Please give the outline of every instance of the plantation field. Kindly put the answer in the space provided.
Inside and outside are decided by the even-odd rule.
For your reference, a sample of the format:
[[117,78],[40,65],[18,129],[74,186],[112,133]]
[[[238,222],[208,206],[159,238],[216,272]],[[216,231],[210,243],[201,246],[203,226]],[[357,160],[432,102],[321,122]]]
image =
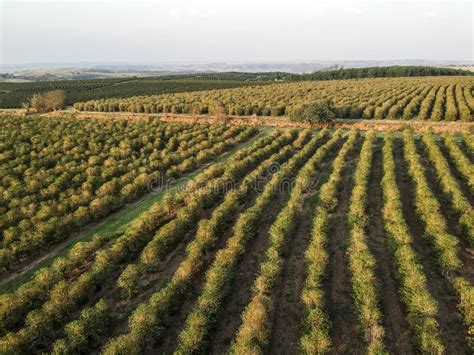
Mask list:
[[[0,159],[1,173],[2,273],[0,277],[0,354],[41,353],[67,354],[82,353],[127,354],[150,353],[335,353],[468,353],[474,350],[474,165],[474,141],[472,136],[425,133],[314,129],[266,129],[235,126],[165,123],[153,118],[133,120],[1,117]],[[28,277],[1,282],[3,278],[97,220],[107,222],[96,233],[69,245],[40,268],[31,269]],[[150,203],[135,204],[138,198],[154,196]],[[113,221],[109,213],[118,210],[120,215]]]
[[111,98],[111,97],[122,98],[139,95],[152,95],[167,93],[187,92],[214,89],[221,89],[237,87],[249,85],[262,85],[266,83],[254,80],[252,82],[230,78],[231,79],[213,80],[213,77],[200,79],[184,76],[183,77],[133,78],[85,80],[67,80],[40,82],[16,83],[0,82],[0,108],[19,108],[35,94],[55,90],[61,90],[65,91],[66,97],[66,105],[71,105],[75,102],[94,99]]
[[74,107],[81,111],[163,113],[191,113],[204,114],[220,112],[230,115],[251,116],[290,116],[304,103],[327,98],[335,103],[337,118],[370,119],[398,119],[409,120],[413,119],[437,121],[474,121],[474,78],[469,76],[457,76],[453,77],[389,78],[376,78],[348,80],[314,81],[274,84],[262,86],[248,86],[230,89],[131,97],[122,99],[113,99],[93,100],[75,103]]
[[2,128],[0,154],[1,167],[0,208],[0,228],[1,232],[0,269],[7,269],[21,261],[26,261],[32,256],[63,240],[64,236],[91,222],[96,221],[153,189],[158,189],[172,179],[176,179],[211,161],[239,143],[244,142],[256,133],[256,129],[252,128],[213,126],[196,126],[177,124],[162,124],[156,119],[128,122],[109,120],[68,120],[45,118],[21,119],[14,117],[0,117]]

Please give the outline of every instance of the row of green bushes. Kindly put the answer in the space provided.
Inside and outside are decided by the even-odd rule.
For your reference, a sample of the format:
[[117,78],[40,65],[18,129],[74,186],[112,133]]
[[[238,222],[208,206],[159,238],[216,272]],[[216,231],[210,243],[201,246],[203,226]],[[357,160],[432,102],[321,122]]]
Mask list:
[[415,207],[417,212],[424,224],[426,237],[429,238],[434,251],[437,256],[437,261],[441,271],[456,291],[460,301],[458,306],[463,316],[464,321],[468,328],[467,338],[472,348],[474,345],[474,287],[462,276],[451,276],[453,275],[461,275],[463,266],[462,262],[458,255],[458,249],[459,241],[455,236],[448,233],[446,220],[442,214],[440,205],[429,186],[420,157],[416,150],[415,141],[411,132],[407,129],[403,135],[405,144],[404,147],[405,158],[408,162],[408,170],[415,186]]
[[11,293],[5,293],[0,295],[0,335],[4,335],[9,330],[13,329],[22,325],[27,313],[47,300],[48,292],[58,283],[68,278],[92,259],[96,251],[103,247],[110,237],[104,237],[96,235],[89,241],[76,243],[65,257],[60,257],[54,260],[51,266],[39,269],[31,280],[25,283]]
[[413,247],[413,239],[403,215],[400,193],[397,184],[395,171],[396,167],[393,155],[393,136],[390,132],[384,136],[383,157],[383,172],[382,184],[384,203],[382,211],[385,230],[389,238],[388,243],[391,253],[395,261],[399,295],[407,309],[407,320],[413,332],[414,339],[420,352],[434,354],[443,353],[444,347],[439,332],[439,326],[437,321],[438,311],[437,303],[428,290],[427,281],[423,268]]
[[[192,311],[187,318],[183,329],[178,338],[177,353],[194,353],[204,351],[210,331],[218,318],[222,309],[223,301],[231,290],[231,286],[239,260],[245,252],[248,241],[256,236],[259,222],[269,205],[281,191],[282,182],[289,178],[305,164],[312,156],[318,145],[319,140],[324,136],[325,132],[321,131],[317,136],[304,147],[276,172],[266,186],[264,190],[257,198],[254,204],[240,215],[234,227],[232,236],[228,240],[225,247],[218,252],[213,264],[206,273],[205,281],[198,299]],[[318,151],[330,143],[325,143]]]
[[71,213],[59,214],[53,210],[49,209],[45,221],[38,223],[24,223],[26,230],[22,230],[23,223],[17,227],[11,227],[3,233],[3,244],[0,250],[0,267],[9,267],[21,258],[43,250],[48,246],[63,239],[64,235],[92,221],[102,217],[115,210],[146,192],[151,182],[156,181],[164,183],[163,179],[180,176],[195,169],[200,165],[208,162],[237,144],[246,140],[255,134],[255,129],[230,128],[215,138],[197,138],[203,141],[190,147],[178,160],[174,161],[162,171],[155,171],[149,174],[142,173],[130,183],[126,180],[122,181],[117,178],[113,178],[100,186],[96,191],[88,206],[81,206]]
[[241,315],[242,323],[231,346],[230,352],[236,354],[265,353],[271,332],[271,315],[274,309],[275,293],[275,286],[283,267],[285,246],[289,243],[301,218],[304,202],[307,197],[307,191],[310,186],[314,188],[313,179],[321,168],[324,160],[332,148],[341,141],[342,131],[338,130],[327,143],[320,147],[301,169],[296,176],[294,186],[287,204],[280,212],[269,230],[269,245],[266,252],[265,257],[260,266],[260,271],[254,282],[251,300]]
[[420,157],[416,150],[415,142],[411,131],[407,130],[404,133],[404,150],[405,158],[408,162],[409,169],[409,173],[415,185],[415,207],[417,212],[424,224],[425,234],[429,238],[434,251],[437,255],[437,261],[441,271],[454,288],[460,300],[458,306],[463,316],[464,321],[468,328],[468,341],[474,350],[474,287],[462,276],[451,276],[461,274],[463,265],[458,255],[458,246],[459,242],[456,237],[448,233],[446,220],[442,214],[439,203],[432,191],[425,175],[424,169],[420,161]]
[[[472,95],[470,91],[473,84],[472,78],[463,77],[453,78],[443,78],[421,78],[387,79],[383,81],[375,79],[355,81],[311,82],[288,83],[220,90],[149,96],[140,96],[118,99],[94,100],[74,103],[75,109],[79,111],[158,113],[185,114],[211,114],[224,113],[228,115],[247,116],[290,116],[299,110],[299,106],[319,100],[331,100],[336,108],[337,118],[395,119],[404,118],[416,118],[436,120],[473,120]],[[436,89],[437,96],[430,93],[424,100],[428,87]],[[447,98],[444,92],[448,86],[453,94]],[[406,114],[404,112],[413,100]]]
[[[468,186],[470,193],[474,195],[474,167],[470,160],[463,152],[457,143],[455,137],[445,133],[443,141],[446,147],[450,157],[457,170],[461,176],[466,182]],[[473,144],[474,140],[472,136],[466,135],[466,139],[464,140],[473,153],[474,151]]]
[[54,329],[67,320],[73,310],[86,300],[91,298],[104,281],[110,276],[111,272],[122,264],[130,261],[146,244],[153,236],[152,232],[169,221],[177,207],[186,205],[196,188],[204,188],[220,172],[224,173],[220,166],[208,169],[194,180],[200,182],[192,184],[190,190],[186,190],[176,196],[171,197],[169,203],[162,204],[158,203],[151,207],[146,213],[133,223],[123,236],[116,239],[108,248],[100,250],[88,270],[69,282],[65,281],[56,284],[48,294],[49,299],[39,308],[32,311],[26,317],[25,326],[18,331],[9,333],[0,340],[0,350],[7,349],[14,351],[28,351],[41,344],[46,344],[55,333]]
[[339,152],[332,165],[332,171],[327,182],[321,186],[314,212],[310,242],[304,255],[306,270],[305,280],[301,296],[301,301],[304,306],[303,330],[299,345],[303,354],[320,354],[328,351],[332,344],[329,333],[330,324],[328,315],[325,310],[325,296],[323,283],[329,259],[329,255],[327,250],[328,232],[331,222],[331,214],[338,204],[338,191],[342,178],[342,172],[346,164],[347,155],[354,147],[359,135],[357,131],[353,130]]
[[459,223],[463,228],[469,242],[471,246],[474,246],[474,211],[468,199],[464,195],[457,181],[451,173],[449,165],[442,153],[431,133],[423,134],[422,139],[425,145],[426,151],[429,158],[433,164],[442,189],[444,193],[449,200],[454,209],[458,213],[459,219],[458,218]]
[[439,266],[444,273],[449,273],[457,269],[461,266],[461,262],[457,255],[457,249],[458,241],[456,237],[447,233],[446,230],[447,226],[444,217],[440,218],[441,214],[441,206],[429,186],[420,157],[416,149],[415,140],[410,130],[404,131],[404,155],[409,167],[408,171],[414,183],[415,189],[414,204],[418,213],[426,228],[426,234],[430,239],[438,255]]
[[380,306],[379,286],[375,274],[375,258],[368,247],[367,228],[369,220],[367,213],[368,197],[370,192],[368,188],[368,182],[370,177],[374,151],[374,145],[375,135],[373,131],[369,131],[365,138],[354,175],[354,187],[350,198],[348,216],[348,221],[350,234],[348,246],[346,252],[351,276],[352,290],[359,321],[359,327],[367,344],[369,354],[377,354],[386,350],[383,342],[385,331],[382,325],[382,314]]
[[52,347],[51,353],[54,355],[64,355],[87,352],[89,344],[94,340],[98,340],[100,336],[104,335],[106,329],[106,325],[110,317],[109,308],[104,300],[100,299],[93,307],[85,308],[81,313],[80,318],[69,323],[64,328],[64,337],[55,341]]
[[179,303],[188,290],[191,282],[204,266],[204,255],[213,249],[238,208],[242,205],[251,192],[251,188],[257,179],[265,173],[278,156],[287,157],[291,151],[287,149],[273,155],[250,173],[243,181],[238,188],[227,193],[222,203],[214,209],[210,219],[201,220],[195,237],[186,248],[186,255],[176,271],[167,284],[147,300],[138,306],[129,318],[129,329],[126,333],[110,340],[103,349],[104,354],[127,353],[133,353],[145,351],[146,347],[154,343],[163,334],[165,327],[164,323],[173,306]]
[[[158,230],[154,236],[143,249],[140,254],[140,260],[138,264],[129,264],[117,281],[119,287],[125,295],[130,298],[138,289],[138,280],[141,275],[156,268],[161,262],[164,256],[175,247],[178,242],[184,237],[185,233],[194,228],[205,209],[217,203],[227,191],[224,190],[225,187],[238,182],[251,168],[255,168],[266,157],[277,152],[290,142],[289,136],[280,136],[268,145],[263,147],[242,160],[236,161],[228,167],[223,175],[216,179],[210,181],[209,186],[204,190],[193,193],[192,197],[185,206],[178,211],[175,219]],[[282,159],[289,153],[282,150]]]

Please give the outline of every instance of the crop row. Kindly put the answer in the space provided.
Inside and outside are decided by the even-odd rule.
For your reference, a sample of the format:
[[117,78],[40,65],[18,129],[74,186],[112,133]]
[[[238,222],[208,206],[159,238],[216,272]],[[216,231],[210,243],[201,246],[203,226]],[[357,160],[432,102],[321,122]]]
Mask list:
[[[239,207],[251,193],[251,188],[257,179],[269,169],[275,159],[274,155],[262,164],[260,168],[255,170],[246,177],[238,188],[227,193],[223,202],[213,211],[210,219],[205,219],[200,221],[195,237],[187,247],[185,257],[167,284],[157,292],[150,297],[148,301],[139,305],[129,318],[129,329],[127,333],[113,339],[104,347],[104,352],[112,354],[117,352],[134,353],[142,351],[146,346],[151,344],[163,334],[164,321],[170,310],[186,293],[194,277],[201,271],[204,266],[203,256],[214,248],[226,227]],[[326,134],[323,130],[313,141],[313,145]],[[269,191],[267,185],[265,189],[267,196]],[[235,229],[239,228],[239,223],[236,223]],[[155,330],[161,328],[160,332]],[[240,228],[245,228],[244,224]]]
[[368,345],[368,353],[373,354],[378,353],[384,350],[383,338],[385,333],[381,324],[382,318],[378,288],[375,272],[375,259],[368,246],[366,231],[369,222],[366,210],[368,202],[368,182],[373,156],[373,148],[375,136],[374,131],[369,131],[365,138],[354,175],[354,185],[350,201],[348,215],[348,221],[350,232],[348,247],[346,251],[353,289],[353,296],[358,315],[361,330]]
[[384,138],[383,155],[383,168],[384,174],[382,180],[383,195],[384,199],[383,214],[384,227],[389,237],[389,246],[395,262],[397,279],[399,284],[399,294],[407,309],[407,319],[413,331],[416,344],[422,353],[441,353],[445,350],[440,338],[437,319],[438,311],[437,303],[433,298],[428,290],[426,277],[422,266],[418,260],[418,256],[412,246],[413,239],[403,215],[400,194],[397,184],[395,170],[395,163],[393,155],[393,134],[386,134]]
[[[260,292],[269,291],[278,271],[279,260],[283,242],[293,228],[296,216],[302,204],[304,189],[310,185],[314,170],[328,152],[339,140],[342,132],[338,131],[331,139],[318,149],[313,156],[311,146],[303,148],[300,154],[283,166],[269,183],[267,192],[259,196],[255,204],[240,216],[234,229],[234,235],[228,240],[226,248],[219,252],[214,263],[206,274],[206,280],[201,293],[193,310],[186,321],[184,330],[180,333],[177,353],[191,353],[203,350],[209,333],[222,308],[222,302],[230,291],[230,287],[239,258],[245,253],[247,241],[255,236],[258,223],[264,211],[274,196],[279,183],[282,179],[291,177],[303,165],[297,176],[290,198],[270,228],[270,250],[267,251],[265,259],[261,265],[261,272],[257,279],[254,290],[254,297],[244,312],[242,328],[237,334],[236,342],[230,351],[236,353],[253,353],[252,344],[258,347],[259,340],[266,340],[256,337],[265,335],[265,317],[262,313],[266,307],[270,307],[269,299],[263,300]],[[244,320],[252,318],[256,308],[262,317],[262,323],[249,325]],[[257,331],[248,333],[247,327]],[[250,340],[244,336],[250,335],[255,337]]]
[[[226,225],[225,221],[229,221],[239,205],[244,201],[245,197],[249,195],[248,185],[246,184],[227,194],[223,204],[212,213],[211,219],[201,221],[195,238],[187,248],[187,256],[181,264],[169,283],[157,293],[151,297],[147,303],[140,306],[129,321],[130,331],[126,334],[112,340],[106,348],[106,352],[114,353],[119,349],[127,349],[132,352],[136,349],[141,349],[145,344],[143,331],[134,326],[134,320],[146,307],[157,316],[155,322],[161,320],[169,311],[170,305],[178,302],[189,285],[192,278],[204,267],[202,259],[204,253],[212,248],[216,244]],[[236,243],[241,239],[253,235],[260,216],[278,191],[278,187],[285,176],[280,172],[293,162],[302,160],[315,149],[319,141],[326,133],[322,131],[306,145],[308,146],[282,166],[282,170],[273,175],[271,179],[265,186],[264,190],[257,198],[254,204],[242,213],[235,223],[232,237],[228,239],[226,248],[218,252],[213,265],[218,265],[226,260],[227,254],[237,252],[245,247],[240,243]],[[263,171],[257,171],[251,178],[244,181],[251,184],[253,180],[257,178]],[[212,270],[210,274],[206,274],[206,280],[217,288],[219,284],[212,283]],[[153,339],[157,339],[161,335],[154,332]],[[232,266],[231,259],[228,264],[224,262],[224,265]],[[216,270],[220,266],[213,266]],[[190,341],[196,338],[191,337]]]
[[306,276],[304,287],[301,296],[301,301],[304,306],[305,314],[303,325],[303,332],[300,341],[300,347],[303,353],[307,354],[322,353],[329,350],[331,343],[329,332],[330,323],[329,318],[325,311],[323,280],[328,263],[329,257],[326,247],[328,239],[327,233],[330,223],[331,217],[331,213],[338,204],[337,192],[342,178],[342,172],[344,168],[349,151],[353,149],[358,137],[358,131],[352,131],[336,157],[332,165],[332,172],[327,182],[322,185],[318,197],[317,203],[314,212],[310,242],[305,252]]
[[295,231],[302,211],[304,202],[307,197],[307,191],[310,185],[314,188],[313,179],[316,171],[320,169],[323,161],[333,147],[341,140],[342,132],[338,130],[328,143],[321,147],[299,172],[295,179],[295,184],[288,203],[280,212],[269,230],[270,240],[264,259],[260,266],[260,272],[254,282],[252,298],[241,315],[242,322],[231,347],[231,353],[261,353],[266,350],[271,332],[271,314],[274,309],[275,285],[281,272],[284,262],[283,254]]
[[461,226],[462,226],[470,244],[474,246],[474,211],[470,203],[463,193],[458,183],[451,173],[449,166],[446,160],[436,142],[432,134],[428,133],[423,135],[423,139],[429,159],[431,160],[435,168],[437,176],[441,184],[443,191],[450,201],[455,210],[460,216],[458,220]]
[[[448,135],[444,135],[444,142],[451,158],[454,164],[461,175],[467,183],[471,194],[474,194],[474,167],[467,156],[463,152],[457,143],[455,137]],[[474,151],[472,144],[473,140],[472,136],[468,136],[466,140],[465,139],[466,144],[470,145],[471,152]]]
[[[138,264],[129,264],[119,278],[117,283],[124,293],[130,297],[136,292],[138,280],[142,275],[154,270],[159,265],[163,258],[184,236],[188,232],[196,225],[203,213],[204,208],[221,200],[229,188],[233,188],[229,183],[233,184],[239,181],[241,174],[248,170],[243,170],[240,173],[230,169],[219,179],[214,180],[207,191],[199,195],[195,194],[194,201],[188,203],[178,211],[175,219],[159,230],[143,249],[140,255],[140,259]],[[246,167],[261,161],[267,155],[274,152],[273,158],[276,163],[287,159],[291,151],[289,147],[281,149],[283,145],[288,143],[288,138],[284,136],[278,138],[266,147],[256,152],[242,162],[241,166]],[[249,190],[249,184],[257,173],[253,173],[252,179],[244,180],[243,186]],[[259,172],[266,167],[270,163],[262,163],[258,171]],[[245,190],[241,193],[247,193]]]

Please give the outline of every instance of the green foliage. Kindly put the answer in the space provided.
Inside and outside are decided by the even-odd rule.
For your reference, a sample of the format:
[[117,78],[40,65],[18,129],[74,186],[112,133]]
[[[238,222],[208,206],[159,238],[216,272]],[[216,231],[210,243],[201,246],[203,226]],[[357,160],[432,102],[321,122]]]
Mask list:
[[[286,248],[303,216],[302,207],[314,178],[322,168],[332,172],[317,192],[308,247],[304,255],[304,283],[299,303],[302,307],[301,352],[309,354],[331,352],[330,319],[326,311],[324,282],[330,256],[327,249],[332,214],[338,205],[343,174],[349,155],[359,140],[358,131],[346,133],[338,129],[332,136],[325,130],[275,131],[240,150],[227,160],[205,169],[184,187],[168,193],[133,222],[101,237],[78,243],[50,266],[42,269],[15,291],[0,295],[0,353],[38,353],[71,354],[98,351],[105,354],[133,354],[152,351],[168,335],[167,326],[195,286],[200,285],[198,298],[190,311],[177,340],[177,353],[205,353],[207,343],[234,281],[240,257],[247,251],[263,217],[281,190],[281,183],[295,179],[288,200],[268,229],[266,250],[254,280],[249,301],[241,315],[241,324],[228,350],[235,353],[265,353],[271,334],[278,285],[284,265]],[[149,134],[143,132],[143,126],[124,121],[89,126],[83,122],[88,140],[81,138],[73,142],[68,130],[75,127],[76,122],[67,120],[59,133],[51,129],[51,140],[44,139],[42,130],[33,135],[11,134],[11,126],[17,123],[29,132],[29,120],[7,121],[6,130],[1,132],[0,155],[7,167],[0,181],[0,221],[6,225],[22,215],[17,223],[4,230],[3,245],[13,245],[20,234],[32,228],[31,217],[37,217],[45,230],[73,195],[64,193],[64,186],[91,187],[91,201],[112,195],[125,198],[124,186],[148,184],[151,173],[132,162],[143,159],[157,170],[169,165],[173,169],[186,161],[190,163],[174,171],[177,175],[199,165],[197,155],[183,160],[181,155],[201,146],[212,154],[205,161],[254,134],[252,130],[206,127],[194,130],[188,126],[164,125],[150,119]],[[439,147],[444,145],[457,168],[462,167],[469,178],[471,165],[465,149],[473,144],[470,135],[460,145],[457,137],[446,136],[440,143],[432,134],[423,134],[419,147],[414,142],[412,132],[406,131],[403,150],[414,189],[414,204],[429,240],[467,328],[468,344],[474,344],[474,288],[463,274],[463,265],[456,262],[456,244],[447,232],[441,208],[452,208],[468,236],[472,225],[470,209]],[[384,132],[383,163],[383,223],[400,296],[414,344],[420,353],[441,353],[445,351],[439,329],[438,305],[428,290],[425,272],[417,254],[403,212],[395,169],[392,134]],[[348,264],[361,333],[366,341],[369,353],[382,352],[384,348],[376,280],[374,274],[375,261],[367,245],[366,226],[370,221],[367,209],[375,134],[369,131],[358,158],[349,210]],[[426,157],[432,161],[442,190],[451,201],[446,206],[431,192],[420,161]],[[166,278],[156,279],[168,265],[167,260],[180,243],[187,243],[180,262]],[[61,204],[40,203],[37,211],[30,207],[34,194],[20,195],[24,186],[58,200]],[[117,124],[117,141],[96,138],[91,127],[109,128]],[[418,95],[427,95],[432,89],[406,91],[412,102]],[[263,193],[255,193],[254,185],[266,176]],[[80,221],[86,220],[90,207],[81,206]],[[60,170],[51,155],[74,172]],[[49,163],[58,176],[45,174]],[[118,172],[126,161],[125,179]],[[208,139],[216,139],[212,147],[206,148]],[[127,300],[117,301],[118,290]],[[79,179],[83,172],[94,178]],[[226,237],[233,222],[233,235]],[[389,108],[398,117],[403,113]],[[86,160],[80,148],[89,153]],[[95,152],[95,146],[107,146]],[[21,173],[25,184],[19,184]],[[273,170],[276,161],[280,169]],[[67,160],[63,151],[70,152]]]
[[368,346],[368,354],[375,354],[383,352],[385,348],[383,342],[385,331],[382,325],[382,314],[380,308],[379,290],[375,274],[375,259],[368,246],[366,234],[366,230],[368,223],[368,217],[366,212],[368,201],[368,181],[370,176],[375,135],[373,131],[369,131],[366,135],[354,175],[354,187],[351,195],[348,214],[348,223],[350,230],[349,244],[346,253],[349,265],[354,300],[358,315],[360,329],[363,333],[364,339]]
[[57,340],[53,345],[52,350],[52,354],[59,355],[63,355],[75,353],[82,353],[87,351],[89,343],[93,340],[104,334],[109,316],[109,310],[107,305],[103,299],[101,299],[92,307],[86,308],[82,311],[79,319],[69,323],[64,327],[65,337]]
[[[0,235],[4,238],[0,250],[0,268],[7,268],[23,257],[38,253],[53,244],[60,242],[65,236],[91,222],[103,217],[148,192],[151,181],[155,185],[164,184],[169,178],[177,178],[212,160],[240,142],[245,141],[257,132],[253,128],[215,126],[190,126],[178,124],[165,124],[153,119],[129,122],[92,120],[60,119],[38,117],[21,119],[14,117],[0,117],[3,128],[1,135],[3,144],[4,160],[0,169],[2,176],[0,191]],[[187,144],[178,147],[176,142],[183,142]]]
[[[223,176],[235,181],[243,178],[242,183],[237,190],[232,190],[226,194],[223,202],[214,209],[210,219],[200,220],[196,236],[186,248],[186,256],[168,283],[160,290],[152,295],[148,302],[143,303],[129,318],[129,332],[119,337],[110,340],[104,349],[104,353],[114,353],[119,349],[125,352],[135,351],[137,348],[143,350],[145,346],[159,339],[162,334],[164,317],[170,314],[173,307],[187,291],[191,280],[203,268],[203,259],[206,253],[214,247],[228,221],[235,212],[238,205],[244,202],[258,178],[267,171],[273,162],[282,162],[290,157],[292,151],[287,146],[295,138],[292,134],[278,138],[271,143],[265,137],[261,141],[269,144],[263,147],[261,142],[257,142],[254,146],[247,149],[247,153],[254,152],[242,159],[242,155],[235,157],[227,168]],[[141,317],[140,313],[142,308],[149,309]],[[218,182],[212,181],[209,186]],[[246,228],[242,224],[240,228]],[[158,327],[162,331],[156,331]]]
[[[473,342],[474,316],[474,303],[472,303],[474,291],[474,287],[467,282],[461,275],[453,279],[450,275],[454,273],[457,274],[462,270],[462,262],[458,255],[457,249],[459,242],[455,236],[448,233],[447,228],[447,223],[441,211],[441,206],[430,188],[421,163],[419,154],[417,152],[414,139],[410,131],[406,130],[404,133],[404,154],[409,166],[409,173],[415,185],[415,207],[425,227],[425,233],[430,240],[433,250],[436,252],[438,265],[445,276],[452,284],[461,300],[458,306],[462,313],[464,321],[468,327],[469,331],[468,340],[472,347]],[[456,143],[453,136],[446,136],[445,140],[454,154],[459,153]],[[460,160],[466,159],[461,153]],[[465,223],[473,223],[469,221],[462,221]],[[472,168],[472,164],[467,166]],[[436,153],[432,150],[431,154]],[[440,166],[438,161],[437,165]]]
[[[0,82],[0,108],[19,108],[35,94],[40,94],[53,90],[63,90],[66,94],[65,105],[71,105],[77,102],[105,98],[124,98],[139,95],[147,95],[161,93],[176,93],[240,87],[254,85],[263,85],[267,83],[259,80],[248,80],[230,77],[216,78],[204,78],[185,76],[178,76],[174,77],[138,78],[128,79],[130,78],[109,79],[77,80],[43,81],[38,82],[18,83]],[[118,112],[123,110],[119,104],[103,107],[102,111]],[[155,107],[143,106],[143,112],[154,113]],[[80,104],[77,108],[82,110],[88,108]]]
[[[336,80],[377,77],[395,77],[465,75],[473,75],[468,71],[446,68],[397,66],[390,67],[356,68],[322,71],[309,74],[293,74],[280,72],[258,73],[241,73],[235,72],[192,75],[181,75],[162,77],[128,78],[80,80],[40,81],[36,82],[20,83],[0,82],[0,89],[0,108],[18,108],[35,93],[37,94],[52,90],[62,90],[66,92],[66,104],[69,105],[81,101],[106,98],[122,98],[140,95],[147,95],[161,93],[174,93],[249,86],[254,85],[262,85],[277,81]],[[143,112],[154,113],[158,112],[154,106],[143,106]],[[123,111],[119,104],[106,107],[108,111]],[[78,105],[78,109],[83,110],[85,105]],[[271,115],[281,115],[274,111]]]
[[138,280],[141,275],[143,271],[140,265],[134,264],[129,264],[122,273],[118,279],[117,282],[118,287],[122,290],[122,295],[124,298],[131,299],[138,291]]
[[332,123],[335,118],[335,110],[333,105],[330,100],[321,100],[310,103],[306,103],[296,108],[290,113],[290,117],[292,120],[311,124],[311,125],[325,123]]
[[[474,166],[470,161],[467,155],[463,153],[463,152],[457,143],[455,136],[445,134],[444,137],[444,143],[453,162],[456,168],[467,183],[471,193],[474,193]],[[466,136],[466,143],[472,142],[472,137]]]
[[38,94],[34,94],[29,100],[29,101],[22,106],[32,108],[38,112],[44,113],[49,111],[62,109],[64,107],[65,99],[65,92],[61,90],[54,90]]
[[440,211],[440,205],[429,186],[423,167],[420,161],[420,157],[416,149],[414,138],[411,131],[407,130],[404,133],[404,154],[409,166],[409,173],[415,185],[415,206],[421,218],[425,225],[426,234],[429,236],[438,255],[438,262],[443,272],[448,273],[460,267],[461,262],[457,255],[457,249],[458,241],[454,236],[447,233],[446,228],[446,222]]

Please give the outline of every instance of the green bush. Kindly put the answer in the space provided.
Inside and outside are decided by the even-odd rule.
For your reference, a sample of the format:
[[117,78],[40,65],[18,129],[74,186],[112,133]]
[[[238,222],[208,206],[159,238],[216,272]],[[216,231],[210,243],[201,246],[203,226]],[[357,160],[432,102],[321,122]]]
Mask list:
[[320,100],[310,103],[306,103],[301,105],[295,109],[290,114],[290,118],[295,121],[298,121],[312,124],[325,123],[332,123],[336,117],[335,113],[335,109],[332,101],[328,100]]

